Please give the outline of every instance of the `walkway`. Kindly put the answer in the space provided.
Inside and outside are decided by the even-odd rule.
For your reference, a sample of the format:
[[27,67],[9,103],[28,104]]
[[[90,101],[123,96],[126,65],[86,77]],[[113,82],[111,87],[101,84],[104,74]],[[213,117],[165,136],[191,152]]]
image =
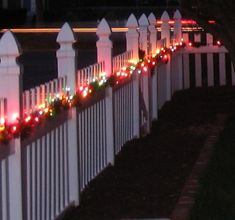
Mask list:
[[73,209],[66,214],[64,220],[102,219],[107,219],[112,220],[116,219],[143,218],[165,218],[170,216],[176,204],[186,179],[189,175],[210,130],[215,126],[216,120],[216,115],[235,112],[235,88],[221,88],[219,89],[197,89],[180,92],[173,96],[172,102],[166,104],[160,113],[158,122],[154,123],[151,134],[140,139],[129,142],[117,158],[114,167],[109,167],[95,179],[83,193],[79,208]]

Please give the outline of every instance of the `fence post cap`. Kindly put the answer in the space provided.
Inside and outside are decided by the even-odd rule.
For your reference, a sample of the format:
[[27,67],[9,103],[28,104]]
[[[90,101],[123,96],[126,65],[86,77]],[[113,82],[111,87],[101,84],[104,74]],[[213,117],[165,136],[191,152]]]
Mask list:
[[99,24],[97,28],[96,34],[99,36],[100,35],[109,35],[111,34],[111,30],[109,25],[105,18],[103,18]]
[[169,15],[167,11],[164,11],[161,17],[161,20],[164,21],[169,21],[170,19]]
[[182,16],[179,10],[177,9],[174,13],[173,18],[176,19],[181,19],[182,17]]
[[17,41],[12,32],[8,30],[8,31],[5,32],[0,40],[0,54],[1,56],[6,55],[16,55],[16,56],[20,55],[20,46]]
[[156,19],[155,15],[151,12],[148,17],[149,22],[151,25],[155,25],[156,23]]
[[137,28],[138,26],[138,22],[134,14],[131,14],[128,19],[126,25],[127,28]]
[[56,42],[61,43],[71,42],[75,42],[76,39],[75,38],[74,33],[72,29],[68,23],[66,21],[62,27],[57,37]]
[[142,26],[148,26],[149,24],[149,22],[145,14],[143,13],[139,19],[138,22],[139,20],[139,25]]

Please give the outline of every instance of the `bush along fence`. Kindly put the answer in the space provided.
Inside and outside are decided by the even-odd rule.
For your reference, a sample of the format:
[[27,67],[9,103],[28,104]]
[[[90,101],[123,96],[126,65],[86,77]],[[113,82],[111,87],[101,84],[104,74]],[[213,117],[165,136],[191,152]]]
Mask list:
[[73,46],[75,39],[73,31],[68,23],[64,24],[57,37],[57,41],[60,46],[56,54],[58,67],[58,78],[29,90],[23,92],[21,88],[21,70],[16,60],[20,53],[18,44],[14,36],[10,31],[6,31],[0,41],[0,73],[1,77],[0,86],[0,214],[0,220],[15,220],[54,219],[58,216],[68,207],[72,205],[79,205],[80,194],[93,178],[97,176],[107,165],[114,165],[114,158],[121,150],[123,145],[128,141],[146,134],[150,131],[151,122],[158,119],[158,111],[166,101],[170,101],[173,93],[180,90],[198,86],[208,86],[234,84],[234,72],[226,49],[220,45],[212,45],[212,35],[207,34],[206,44],[195,47],[195,41],[199,42],[201,38],[198,34],[194,36],[194,41],[190,41],[190,33],[182,33],[181,14],[177,10],[173,16],[174,24],[172,32],[169,23],[170,18],[166,11],[161,17],[161,39],[157,39],[156,19],[152,12],[148,17],[144,14],[137,20],[133,13],[129,17],[126,25],[128,29],[126,33],[126,52],[112,58],[112,41],[110,40],[111,30],[106,20],[102,19],[97,29],[97,63],[77,71],[76,62],[76,52]]

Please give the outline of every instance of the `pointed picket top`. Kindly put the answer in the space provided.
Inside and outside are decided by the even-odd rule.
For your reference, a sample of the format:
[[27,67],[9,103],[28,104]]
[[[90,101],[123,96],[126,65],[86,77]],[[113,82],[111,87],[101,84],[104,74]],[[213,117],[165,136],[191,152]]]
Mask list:
[[56,40],[58,43],[69,42],[75,42],[75,38],[74,33],[72,29],[68,23],[66,21],[62,27],[58,35]]
[[139,19],[138,21],[140,26],[148,26],[149,24],[149,23],[148,19],[144,13],[143,13]]
[[128,19],[126,25],[127,28],[137,28],[138,26],[138,22],[134,14],[131,14]]
[[177,9],[174,13],[173,18],[175,19],[179,19],[179,21],[182,17],[182,16],[179,10]]
[[109,25],[105,18],[103,18],[99,24],[97,28],[96,34],[99,35],[109,35],[111,34],[111,30]]
[[8,30],[8,31],[5,32],[0,40],[0,56],[14,55],[18,56],[20,53],[20,47],[12,32]]
[[151,25],[155,25],[156,23],[156,19],[155,15],[151,12],[149,16],[148,17],[149,22]]
[[164,21],[169,21],[170,19],[169,15],[167,11],[164,11],[161,17],[161,20]]

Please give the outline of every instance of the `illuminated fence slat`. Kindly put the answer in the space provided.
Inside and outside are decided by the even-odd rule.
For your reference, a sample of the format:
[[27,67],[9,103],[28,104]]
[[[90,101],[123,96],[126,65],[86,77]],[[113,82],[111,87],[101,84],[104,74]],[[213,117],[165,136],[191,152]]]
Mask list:
[[25,181],[25,193],[24,198],[26,198],[27,203],[27,207],[25,211],[25,220],[44,219],[53,219],[68,206],[71,201],[69,201],[68,182],[68,142],[66,141],[68,134],[66,122],[57,127],[53,130],[45,135],[26,145],[23,149],[23,159],[24,169],[22,170]]
[[129,82],[115,89],[114,90],[113,100],[114,104],[114,148],[115,154],[118,154],[121,150],[124,144],[128,141],[132,139],[133,139],[134,136],[133,129],[133,82],[131,79]]
[[84,109],[80,110],[79,109],[77,113],[78,117],[78,133],[79,165],[79,169],[80,191],[82,191],[92,179],[102,171],[107,165],[107,161],[106,128],[106,124],[105,126],[106,121],[105,106],[106,101],[105,100],[105,96]]
[[7,157],[6,159],[2,160],[0,160],[0,202],[0,218],[1,220],[5,220],[9,219],[10,213],[9,206],[8,208],[9,200],[9,171],[8,166],[9,161]]
[[4,123],[7,112],[6,113],[7,100],[5,98],[1,98],[0,101],[0,124],[3,124]]
[[160,49],[165,47],[166,45],[166,38],[159,40],[157,40],[157,50],[161,50]]
[[114,57],[113,58],[112,62],[113,68],[113,73],[120,71],[123,67],[127,67],[128,64],[128,60],[129,62],[133,57],[133,51],[127,51],[123,53]]
[[54,98],[57,94],[63,94],[65,93],[66,85],[66,77],[61,78],[55,79],[51,81],[31,89],[23,92],[23,113],[25,114],[29,114],[37,110],[38,110],[39,106],[43,105],[48,106],[48,103],[50,98]]
[[[5,220],[9,219],[10,211],[8,206],[9,202],[9,172],[8,165],[9,161],[8,158],[1,158],[1,154],[0,156],[0,218],[1,220]],[[6,106],[7,108],[7,101],[5,98],[1,98],[0,101],[0,124],[4,124],[6,117],[7,111]]]
[[81,86],[86,85],[93,81],[93,79],[99,79],[101,77],[105,70],[104,67],[104,62],[100,62],[93,65],[91,65],[85,68],[81,69],[77,71],[77,87]]

